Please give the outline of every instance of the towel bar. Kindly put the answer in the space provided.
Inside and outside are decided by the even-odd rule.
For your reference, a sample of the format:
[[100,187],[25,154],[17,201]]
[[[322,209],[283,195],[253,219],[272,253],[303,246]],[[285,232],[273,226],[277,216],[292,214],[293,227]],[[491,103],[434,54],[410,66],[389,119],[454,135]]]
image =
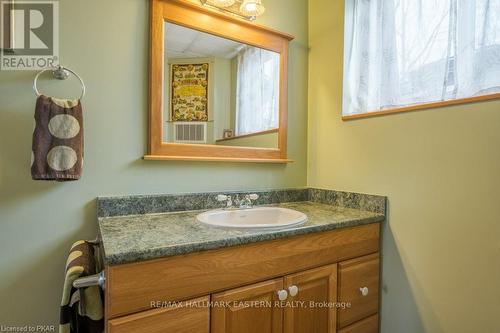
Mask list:
[[91,244],[94,245],[98,245],[100,242],[101,241],[99,237],[95,238],[97,239],[91,240],[86,240],[86,242]]
[[73,283],[73,287],[76,288],[83,288],[93,286],[98,286],[102,288],[103,290],[105,287],[105,280],[106,280],[104,271],[94,275],[84,277],[76,279]]
[[[106,280],[104,271],[101,271],[100,273],[76,279],[73,283],[73,287],[78,289],[79,288],[83,288],[93,286],[98,286],[102,288],[103,290],[105,287],[105,280]],[[93,245],[97,245],[100,243],[100,239],[98,236],[96,239],[92,240],[87,240],[86,242],[91,244]]]

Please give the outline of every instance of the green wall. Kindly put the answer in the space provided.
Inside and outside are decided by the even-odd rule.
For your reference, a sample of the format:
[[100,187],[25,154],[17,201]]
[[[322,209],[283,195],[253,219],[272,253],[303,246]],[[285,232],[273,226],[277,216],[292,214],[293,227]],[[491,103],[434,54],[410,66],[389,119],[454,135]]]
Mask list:
[[[115,195],[229,190],[230,189],[306,186],[307,78],[307,2],[302,0],[266,0],[267,11],[260,22],[297,36],[290,47],[289,126],[289,156],[296,162],[288,165],[164,162],[147,162],[140,159],[146,152],[147,134],[148,0],[87,0],[83,1],[60,1],[60,42],[62,63],[78,72],[85,80],[89,91],[83,102],[85,117],[85,162],[83,179],[72,183],[35,182],[30,179],[29,170],[33,116],[35,99],[31,89],[34,72],[0,72],[0,300],[0,325],[57,324],[66,252],[73,241],[83,238],[93,238],[96,234],[95,203],[94,198],[99,195]],[[52,92],[60,94],[60,90],[53,86]]]
[[309,0],[309,40],[310,44],[309,77],[308,184],[312,186],[385,195],[389,197],[389,216],[383,232],[382,257],[383,262],[382,283],[382,333],[442,332],[500,332],[499,310],[500,306],[500,214],[499,194],[500,184],[500,101],[487,102],[345,122],[341,120],[343,36],[343,0]]

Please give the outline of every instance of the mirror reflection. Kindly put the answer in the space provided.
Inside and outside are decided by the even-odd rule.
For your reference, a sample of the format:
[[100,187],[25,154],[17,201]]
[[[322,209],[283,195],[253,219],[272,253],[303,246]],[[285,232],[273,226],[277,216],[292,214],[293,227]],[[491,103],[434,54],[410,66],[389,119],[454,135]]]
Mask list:
[[165,50],[164,141],[171,143],[219,145],[278,148],[279,106],[280,66],[280,55],[274,52],[233,41],[181,26],[165,22]]

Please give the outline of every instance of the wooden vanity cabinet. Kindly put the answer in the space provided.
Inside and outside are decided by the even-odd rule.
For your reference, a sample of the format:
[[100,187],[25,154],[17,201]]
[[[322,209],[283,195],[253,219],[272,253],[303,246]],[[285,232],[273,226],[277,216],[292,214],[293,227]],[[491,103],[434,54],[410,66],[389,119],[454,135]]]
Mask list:
[[[132,332],[151,333],[283,333],[378,333],[379,271],[379,223],[287,238],[142,262],[107,267],[106,294],[106,328],[109,333],[128,333]],[[151,305],[158,301],[167,302],[210,303],[210,306],[186,306],[151,309]],[[351,306],[344,309],[338,308],[339,302],[351,302]]]

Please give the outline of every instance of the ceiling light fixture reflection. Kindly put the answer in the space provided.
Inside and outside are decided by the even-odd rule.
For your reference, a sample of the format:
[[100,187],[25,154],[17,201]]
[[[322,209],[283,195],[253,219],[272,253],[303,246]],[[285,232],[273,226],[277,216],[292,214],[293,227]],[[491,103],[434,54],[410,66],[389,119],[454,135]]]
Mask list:
[[243,15],[250,16],[254,16],[256,17],[261,15],[265,12],[265,8],[262,4],[262,0],[243,0],[243,1],[240,7],[240,11],[241,11]]
[[199,0],[203,5],[238,16],[251,21],[255,20],[259,16],[263,14],[265,10],[265,8],[262,3],[262,0]]

